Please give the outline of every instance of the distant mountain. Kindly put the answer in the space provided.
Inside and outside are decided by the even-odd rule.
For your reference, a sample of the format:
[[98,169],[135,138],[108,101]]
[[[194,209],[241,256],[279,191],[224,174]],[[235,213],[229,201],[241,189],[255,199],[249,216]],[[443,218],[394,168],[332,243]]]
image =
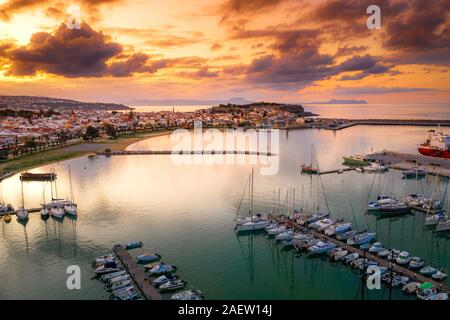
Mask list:
[[314,102],[304,103],[307,104],[367,104],[367,101],[365,100],[355,100],[351,99],[347,100],[331,99],[327,101],[318,102]]
[[35,110],[51,109],[68,110],[84,109],[105,110],[127,110],[131,109],[127,105],[112,103],[88,102],[84,102],[66,99],[34,96],[8,96],[4,95],[0,97],[0,108],[18,109]]
[[249,104],[253,101],[249,101],[243,98],[237,97],[239,98],[233,98],[226,100],[201,100],[179,99],[168,99],[154,100],[146,99],[129,101],[124,104],[132,106],[177,106],[190,105],[188,106],[195,105],[211,105],[229,104],[240,105]]

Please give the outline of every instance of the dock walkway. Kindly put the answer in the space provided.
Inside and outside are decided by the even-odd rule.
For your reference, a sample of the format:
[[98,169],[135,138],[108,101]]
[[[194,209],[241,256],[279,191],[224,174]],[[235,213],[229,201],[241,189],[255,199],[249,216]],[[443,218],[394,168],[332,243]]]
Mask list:
[[[443,292],[450,294],[450,288],[444,284],[433,280],[433,279],[425,277],[397,264],[392,261],[392,269],[395,273],[409,277],[410,279],[421,283],[426,282],[430,282],[437,288]],[[364,256],[364,252],[361,250],[338,240],[325,235],[315,231],[309,231],[313,236],[317,238],[321,238],[327,241],[331,242],[344,249],[352,253],[358,253],[362,257]],[[381,266],[386,267],[389,271],[391,268],[391,262],[390,262],[370,253],[365,252],[366,259],[375,261]]]
[[162,297],[158,291],[150,284],[149,280],[146,280],[143,266],[139,266],[136,262],[134,258],[130,255],[122,245],[117,245],[112,249],[124,267],[131,277],[135,284],[138,289],[146,300],[162,300]]
[[135,151],[123,151],[101,152],[97,152],[97,155],[114,156],[137,155],[225,155],[229,154],[240,155],[253,155],[270,156],[274,156],[274,153],[266,152],[253,151],[221,150],[137,150]]

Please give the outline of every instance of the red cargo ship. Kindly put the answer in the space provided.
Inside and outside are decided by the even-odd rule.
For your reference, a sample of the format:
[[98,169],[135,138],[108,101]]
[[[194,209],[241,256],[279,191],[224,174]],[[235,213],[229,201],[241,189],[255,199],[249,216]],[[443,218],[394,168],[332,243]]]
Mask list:
[[422,154],[427,156],[444,158],[446,159],[450,159],[450,135],[446,135],[441,132],[437,133],[433,130],[430,130],[428,138],[426,142],[420,145],[418,151]]

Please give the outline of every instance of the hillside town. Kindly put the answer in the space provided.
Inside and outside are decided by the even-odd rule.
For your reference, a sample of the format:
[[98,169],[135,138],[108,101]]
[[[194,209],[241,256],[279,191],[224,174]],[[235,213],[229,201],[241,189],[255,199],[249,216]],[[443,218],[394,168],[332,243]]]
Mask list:
[[201,122],[204,128],[284,128],[301,124],[312,114],[305,112],[301,105],[285,105],[273,103],[255,103],[247,105],[225,105],[189,112],[162,111],[156,112],[138,112],[132,109],[128,110],[109,110],[90,108],[68,110],[66,106],[59,108],[54,104],[44,110],[11,108],[7,105],[0,109],[0,158],[15,157],[48,147],[65,144],[71,141],[84,139],[89,140],[107,136],[114,138],[123,133],[158,130],[169,130],[179,128],[192,128],[195,122]]

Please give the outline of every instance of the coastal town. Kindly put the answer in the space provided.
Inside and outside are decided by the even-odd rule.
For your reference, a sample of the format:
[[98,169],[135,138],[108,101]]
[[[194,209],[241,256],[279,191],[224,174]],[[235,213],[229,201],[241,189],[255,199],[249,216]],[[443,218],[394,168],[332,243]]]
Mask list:
[[291,126],[297,126],[310,120],[311,113],[305,112],[301,105],[286,105],[274,103],[257,103],[246,105],[222,105],[190,112],[161,111],[155,112],[139,112],[130,108],[119,105],[118,110],[108,110],[87,104],[83,107],[81,103],[74,108],[73,104],[62,103],[59,99],[55,101],[45,100],[31,106],[27,98],[23,104],[18,103],[16,98],[14,103],[3,104],[0,110],[0,158],[16,157],[43,148],[63,144],[76,140],[92,140],[99,137],[108,137],[115,138],[122,133],[149,131],[172,130],[178,128],[192,128],[195,123],[201,122],[204,128],[285,128]]

